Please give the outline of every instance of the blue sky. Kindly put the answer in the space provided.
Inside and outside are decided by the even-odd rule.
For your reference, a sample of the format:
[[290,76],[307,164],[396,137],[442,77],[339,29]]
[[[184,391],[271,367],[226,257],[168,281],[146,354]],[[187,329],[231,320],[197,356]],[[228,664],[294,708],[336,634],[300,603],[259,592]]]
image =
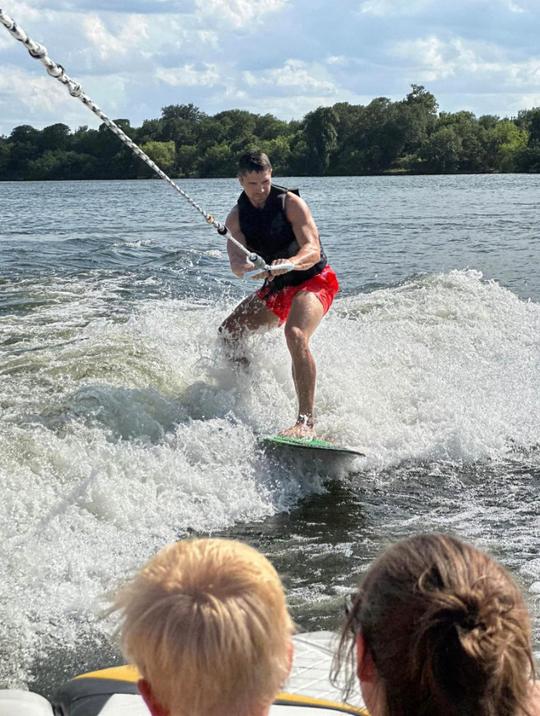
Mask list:
[[[163,105],[191,103],[210,114],[235,107],[287,119],[300,119],[311,109],[343,101],[364,105],[375,97],[404,98],[412,83],[421,84],[435,94],[442,111],[470,110],[476,114],[515,115],[518,110],[540,105],[540,0],[394,0],[0,0],[0,7],[35,40],[45,45],[50,55],[111,118],[127,118],[137,127],[145,119],[158,117]],[[73,128],[83,125],[97,126],[100,122],[56,81],[0,25],[0,134],[8,134],[16,125],[29,124],[39,128],[61,121]]]

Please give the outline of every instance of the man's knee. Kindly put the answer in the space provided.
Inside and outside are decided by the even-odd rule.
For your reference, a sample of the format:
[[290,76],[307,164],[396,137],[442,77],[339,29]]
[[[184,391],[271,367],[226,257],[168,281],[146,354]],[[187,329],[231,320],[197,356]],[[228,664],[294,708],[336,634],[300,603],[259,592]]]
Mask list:
[[287,343],[290,349],[298,350],[307,348],[308,344],[308,337],[303,329],[295,325],[285,325],[285,335]]
[[219,326],[218,331],[218,337],[223,341],[227,343],[235,342],[239,339],[241,332],[239,326],[237,322],[228,318]]

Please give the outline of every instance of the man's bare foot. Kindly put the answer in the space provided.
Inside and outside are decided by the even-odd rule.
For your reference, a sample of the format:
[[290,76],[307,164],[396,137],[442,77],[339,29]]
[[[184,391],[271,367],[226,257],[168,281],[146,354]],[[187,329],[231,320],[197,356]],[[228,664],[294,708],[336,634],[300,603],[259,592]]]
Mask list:
[[280,431],[279,435],[284,437],[303,438],[313,438],[315,434],[313,418],[307,415],[299,415],[295,425],[287,429]]

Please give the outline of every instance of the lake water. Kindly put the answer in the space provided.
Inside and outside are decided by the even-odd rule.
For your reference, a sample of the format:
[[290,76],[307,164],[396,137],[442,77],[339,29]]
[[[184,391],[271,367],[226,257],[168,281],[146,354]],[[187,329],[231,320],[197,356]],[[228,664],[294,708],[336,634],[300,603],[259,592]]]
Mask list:
[[[101,616],[105,593],[162,545],[186,534],[228,535],[246,539],[268,554],[284,577],[296,621],[301,629],[333,628],[339,623],[343,594],[351,590],[373,557],[390,541],[423,530],[447,530],[493,552],[517,576],[536,620],[535,647],[540,652],[540,176],[497,176],[332,178],[280,179],[279,183],[298,186],[312,208],[328,255],[341,280],[342,291],[312,341],[319,371],[317,407],[321,434],[365,450],[367,459],[330,463],[263,453],[256,435],[281,429],[295,415],[295,401],[284,337],[278,329],[250,341],[250,375],[231,374],[216,344],[216,329],[228,312],[254,285],[230,275],[223,241],[182,198],[160,181],[115,182],[0,183],[0,539],[2,546],[0,601],[0,685],[26,685],[47,695],[60,680],[118,659],[110,638],[112,623]],[[222,220],[239,193],[236,180],[183,180],[179,184],[204,208]]]

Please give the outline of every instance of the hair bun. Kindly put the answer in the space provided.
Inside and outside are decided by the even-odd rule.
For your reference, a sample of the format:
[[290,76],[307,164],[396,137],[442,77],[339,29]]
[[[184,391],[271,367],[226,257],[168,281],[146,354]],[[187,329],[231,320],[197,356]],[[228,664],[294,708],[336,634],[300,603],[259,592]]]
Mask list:
[[456,609],[453,615],[456,625],[466,632],[471,632],[480,627],[485,627],[485,623],[481,616],[482,607],[479,596],[471,592],[465,595],[457,595],[456,604]]
[[470,613],[463,612],[459,617],[457,621],[458,626],[465,631],[470,632],[479,627],[484,626],[482,623],[478,621],[478,615]]

